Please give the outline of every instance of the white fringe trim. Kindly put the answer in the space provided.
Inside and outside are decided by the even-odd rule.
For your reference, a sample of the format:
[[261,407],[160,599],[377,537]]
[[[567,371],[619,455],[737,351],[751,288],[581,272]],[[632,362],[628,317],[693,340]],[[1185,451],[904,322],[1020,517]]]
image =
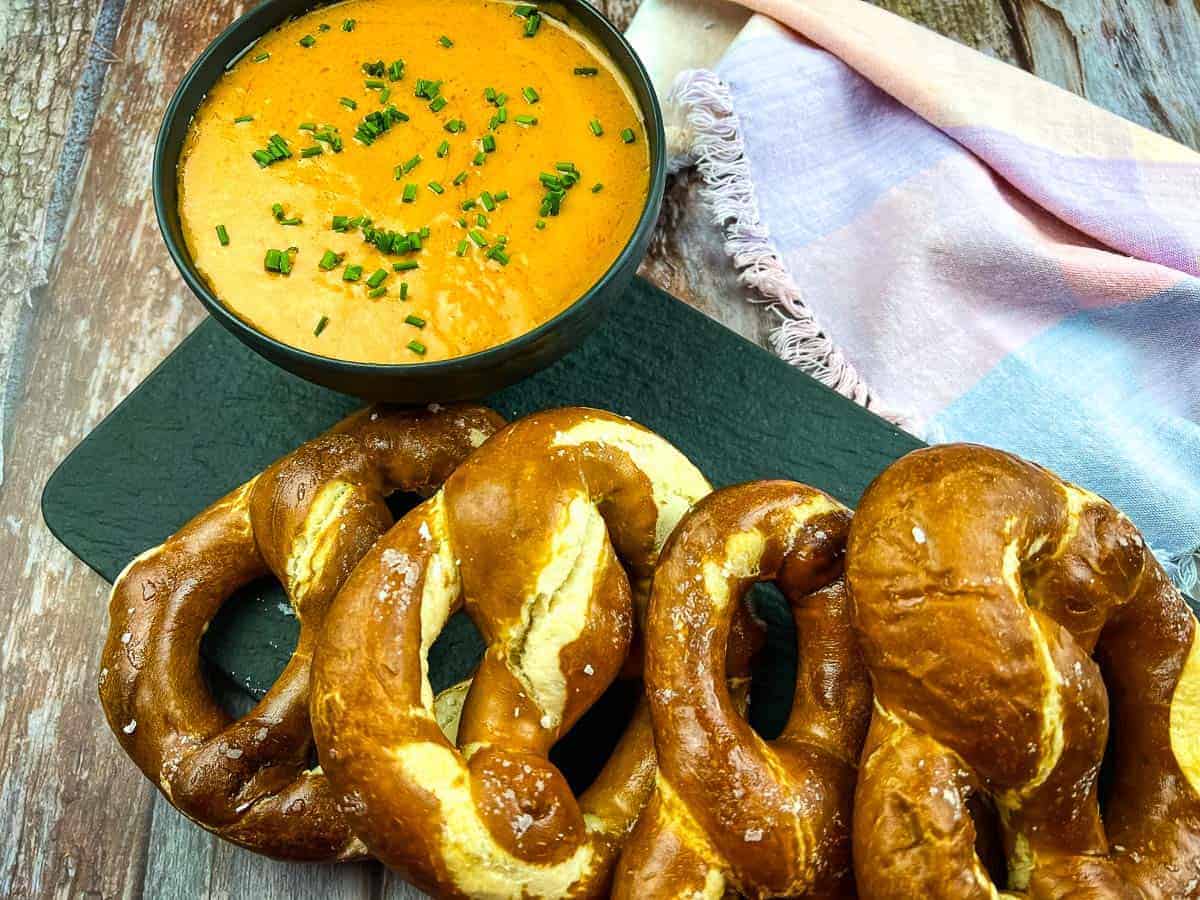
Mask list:
[[780,322],[769,336],[775,353],[844,396],[914,433],[914,424],[907,415],[885,408],[819,324],[771,241],[768,227],[762,222],[740,128],[728,86],[709,70],[687,70],[678,75],[668,101],[681,108],[688,126],[668,164],[674,172],[693,162],[705,181],[700,193],[712,210],[714,224],[724,229],[725,247],[739,273],[739,280],[756,291],[765,303],[779,316]]

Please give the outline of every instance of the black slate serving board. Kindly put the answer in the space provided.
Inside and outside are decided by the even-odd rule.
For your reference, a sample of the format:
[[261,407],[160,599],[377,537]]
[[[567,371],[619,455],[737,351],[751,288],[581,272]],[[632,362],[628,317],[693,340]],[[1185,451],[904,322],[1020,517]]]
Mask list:
[[[632,417],[673,441],[719,486],[759,478],[788,478],[812,484],[853,506],[871,479],[891,461],[920,445],[918,441],[644,281],[637,278],[604,323],[581,347],[548,369],[491,397],[487,402],[509,418],[560,405],[592,405]],[[132,556],[160,542],[206,505],[360,405],[360,401],[313,385],[285,373],[251,352],[211,319],[204,322],[62,462],[45,487],[41,504],[47,525],[65,545],[110,583]],[[229,601],[209,629],[202,651],[215,667],[252,695],[261,695],[285,665],[298,629],[277,583],[254,584]],[[755,601],[771,629],[752,703],[756,725],[767,734],[778,730],[789,709],[795,657],[790,617],[779,596],[762,590]],[[431,680],[438,691],[468,674],[482,649],[472,625],[460,614],[431,652]]]

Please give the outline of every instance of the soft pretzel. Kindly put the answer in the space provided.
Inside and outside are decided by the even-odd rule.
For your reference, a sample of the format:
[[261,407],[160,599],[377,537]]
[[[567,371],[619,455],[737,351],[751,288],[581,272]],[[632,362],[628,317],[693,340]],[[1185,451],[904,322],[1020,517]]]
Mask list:
[[[958,898],[995,896],[1000,889],[1028,897],[1200,897],[1200,653],[1196,621],[1133,525],[1105,500],[1004,452],[968,445],[949,445],[910,454],[884,472],[864,495],[851,530],[847,575],[856,627],[877,695],[855,800],[854,855],[858,889],[865,898],[901,897]],[[988,806],[997,812],[1004,862],[989,869],[981,848],[991,816],[972,816]],[[1100,778],[1111,716],[1110,778]]]
[[[360,563],[331,609],[314,670],[313,719],[321,760],[349,822],[373,853],[425,890],[447,897],[594,897],[606,891],[613,862],[652,786],[654,762],[648,715],[642,707],[594,784],[577,799],[546,753],[618,675],[630,643],[633,617],[629,579],[618,558],[635,578],[648,578],[666,538],[685,511],[710,489],[707,481],[683,455],[659,436],[618,416],[586,409],[562,409],[528,417],[508,427],[452,475],[437,495],[405,516]],[[463,602],[489,645],[464,702],[455,745],[444,737],[433,714],[426,653],[448,618]]]
[[[312,740],[308,709],[311,656],[329,602],[358,560],[393,521],[383,498],[396,489],[431,493],[468,454],[503,423],[495,413],[474,405],[417,412],[372,408],[352,416],[282,459],[196,516],[167,541],[136,558],[115,581],[110,599],[110,629],[103,653],[99,690],[109,724],[126,752],[182,813],[212,832],[252,850],[285,859],[332,860],[361,856],[364,851],[335,807],[324,776],[311,762]],[[270,573],[282,582],[301,626],[297,646],[282,675],[250,713],[233,722],[206,689],[198,655],[200,639],[221,604],[240,586]]]
[[[822,492],[793,482],[765,481],[720,490],[702,501],[674,532],[655,575],[646,630],[646,679],[659,765],[654,794],[620,860],[616,898],[721,898],[731,891],[751,897],[852,895],[849,821],[856,767],[869,716],[870,694],[866,673],[852,637],[841,569],[851,513]],[[726,650],[732,624],[747,590],[758,581],[776,581],[790,603],[799,636],[799,666],[793,708],[783,732],[773,741],[763,741],[739,714],[726,686]]]

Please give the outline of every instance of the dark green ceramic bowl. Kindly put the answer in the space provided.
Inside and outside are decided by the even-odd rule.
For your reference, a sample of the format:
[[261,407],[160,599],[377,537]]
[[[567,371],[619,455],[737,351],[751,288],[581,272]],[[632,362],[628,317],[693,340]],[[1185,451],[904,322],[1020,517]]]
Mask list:
[[266,0],[235,21],[207,47],[189,70],[168,105],[155,148],[153,182],[156,214],[167,247],[188,286],[217,320],[244,343],[275,364],[306,379],[338,391],[367,398],[413,404],[483,397],[548,365],[576,346],[595,326],[631,280],[645,252],[660,209],[665,181],[665,141],[661,111],[644,66],[619,31],[585,0],[561,0],[541,6],[550,14],[563,14],[603,47],[627,79],[644,117],[650,152],[649,192],[638,224],[619,256],[596,284],[558,315],[532,331],[488,350],[443,361],[396,365],[348,362],[306,352],[271,338],[235,316],[218,299],[197,270],[184,242],[177,204],[177,166],[190,121],[211,87],[260,37],[289,19],[326,4],[320,0]]

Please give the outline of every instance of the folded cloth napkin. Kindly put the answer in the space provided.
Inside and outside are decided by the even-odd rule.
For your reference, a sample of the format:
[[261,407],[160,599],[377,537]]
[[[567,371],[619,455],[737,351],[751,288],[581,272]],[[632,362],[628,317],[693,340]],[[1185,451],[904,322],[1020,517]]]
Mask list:
[[674,98],[686,118],[685,143],[742,278],[780,311],[775,350],[839,391],[931,441],[974,441],[1017,452],[1110,499],[1134,519],[1181,588],[1195,590],[1200,511],[1200,155],[1012,67],[857,0],[746,0],[748,5],[792,30],[756,16],[710,69],[683,72],[675,83]]

